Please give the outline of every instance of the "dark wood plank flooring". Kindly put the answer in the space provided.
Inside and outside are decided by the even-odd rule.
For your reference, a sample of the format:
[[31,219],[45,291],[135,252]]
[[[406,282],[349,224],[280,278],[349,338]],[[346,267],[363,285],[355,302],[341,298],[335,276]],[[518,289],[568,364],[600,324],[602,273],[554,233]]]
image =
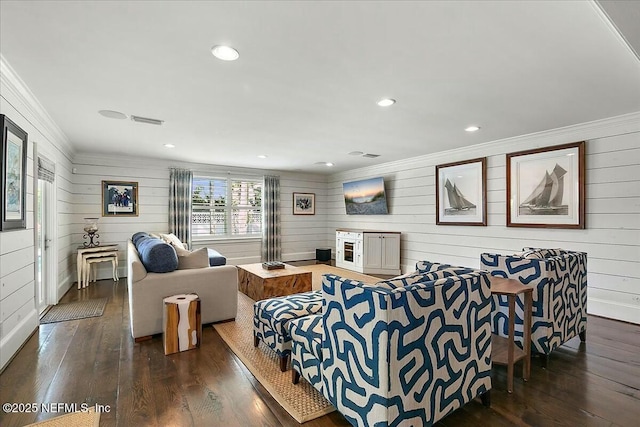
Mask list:
[[[102,317],[43,325],[28,341],[0,376],[1,402],[71,403],[108,406],[111,411],[102,413],[100,426],[298,426],[297,422],[282,409],[226,345],[212,327],[204,327],[202,348],[164,357],[161,335],[136,345],[130,335],[126,282],[123,278],[118,284],[105,280],[80,291],[73,289],[63,298],[63,302],[108,296],[109,301]],[[640,424],[640,326],[589,316],[586,344],[574,338],[552,354],[547,369],[542,369],[538,360],[533,361],[531,379],[527,384],[516,377],[513,394],[506,393],[506,369],[500,366],[493,367],[492,408],[485,408],[478,400],[470,403],[439,422],[439,426],[636,426]],[[19,426],[60,415],[53,413],[0,413],[0,426]],[[304,424],[312,427],[349,425],[342,416],[336,412]],[[516,373],[522,372],[518,363]]]

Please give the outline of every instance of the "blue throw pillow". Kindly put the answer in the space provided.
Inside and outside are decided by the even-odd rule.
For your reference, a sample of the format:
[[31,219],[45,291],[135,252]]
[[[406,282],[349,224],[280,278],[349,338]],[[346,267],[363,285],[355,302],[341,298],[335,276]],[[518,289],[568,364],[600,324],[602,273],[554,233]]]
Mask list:
[[141,261],[148,272],[163,273],[170,272],[176,270],[178,266],[178,258],[174,248],[169,244],[160,239],[149,237],[151,236],[143,236],[138,239],[137,248]]
[[208,255],[209,259],[209,264],[211,267],[215,266],[219,266],[226,265],[226,258],[217,251],[213,249],[209,248],[207,248]]
[[150,237],[148,233],[144,232],[136,232],[132,237],[132,241],[133,243],[136,247],[137,248],[138,243],[142,238],[146,237]]

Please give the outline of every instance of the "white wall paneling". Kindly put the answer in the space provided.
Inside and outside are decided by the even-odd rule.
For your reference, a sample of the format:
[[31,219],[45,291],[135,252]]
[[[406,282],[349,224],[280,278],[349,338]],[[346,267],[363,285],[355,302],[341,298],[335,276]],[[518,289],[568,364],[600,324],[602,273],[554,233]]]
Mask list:
[[[206,176],[241,176],[261,177],[267,174],[280,176],[281,188],[281,223],[283,260],[288,261],[315,258],[315,247],[326,247],[326,211],[321,207],[325,200],[327,176],[230,167],[127,157],[80,154],[73,160],[76,172],[73,176],[73,207],[70,213],[65,213],[64,223],[70,226],[74,245],[82,244],[83,226],[83,217],[100,216],[99,225],[100,242],[118,243],[120,251],[120,277],[126,277],[126,242],[136,231],[168,232],[169,167],[179,167],[193,170],[195,175]],[[101,217],[101,180],[138,181],[139,216],[135,217]],[[194,248],[209,246],[214,248],[227,257],[229,264],[238,264],[260,262],[261,250],[260,238],[193,241]],[[293,216],[292,192],[312,192],[316,194],[316,216]],[[112,277],[108,266],[98,266],[98,278]]]
[[[34,147],[47,154],[56,167],[56,177],[55,182],[57,199],[54,208],[58,211],[71,211],[69,202],[71,161],[72,151],[66,138],[34,96],[6,62],[0,55],[0,112],[8,117],[28,133],[27,189],[26,200],[27,229],[8,231],[0,233],[0,322],[0,369],[3,368],[38,325],[38,316],[35,299],[35,268],[34,257],[35,253],[34,218],[35,201],[34,188]],[[52,255],[51,262],[58,266],[56,275],[57,281],[52,287],[51,302],[57,302],[71,284],[67,266],[75,250],[70,246],[68,229],[58,223],[55,227],[57,252]]]
[[[481,252],[511,253],[525,246],[558,247],[588,252],[589,290],[588,313],[640,324],[640,113],[610,119],[499,141],[375,166],[332,175],[327,188],[327,237],[333,237],[336,228],[376,229],[402,232],[401,259],[403,272],[412,271],[418,260],[429,260],[478,267]],[[506,153],[582,140],[586,140],[586,230],[518,228],[506,228]],[[435,225],[435,166],[439,164],[487,156],[487,173],[488,227]],[[390,215],[364,216],[345,215],[342,182],[384,176]]]

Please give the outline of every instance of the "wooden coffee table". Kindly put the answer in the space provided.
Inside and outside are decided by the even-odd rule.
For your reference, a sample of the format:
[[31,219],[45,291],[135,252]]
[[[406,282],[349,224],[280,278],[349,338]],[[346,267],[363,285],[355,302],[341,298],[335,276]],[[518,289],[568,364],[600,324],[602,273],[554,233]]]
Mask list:
[[273,297],[288,295],[310,291],[312,290],[312,273],[305,269],[286,264],[284,269],[265,270],[260,262],[254,264],[238,265],[238,285],[240,291],[256,301]]

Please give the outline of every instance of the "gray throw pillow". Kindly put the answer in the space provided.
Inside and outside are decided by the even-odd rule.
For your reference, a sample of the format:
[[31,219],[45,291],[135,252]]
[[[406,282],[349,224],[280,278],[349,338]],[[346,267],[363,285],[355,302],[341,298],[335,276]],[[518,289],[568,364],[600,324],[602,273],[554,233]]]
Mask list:
[[178,257],[178,270],[187,269],[205,268],[209,267],[209,260],[208,255],[207,248],[201,248],[197,250],[191,251],[186,250],[175,247],[176,252]]

